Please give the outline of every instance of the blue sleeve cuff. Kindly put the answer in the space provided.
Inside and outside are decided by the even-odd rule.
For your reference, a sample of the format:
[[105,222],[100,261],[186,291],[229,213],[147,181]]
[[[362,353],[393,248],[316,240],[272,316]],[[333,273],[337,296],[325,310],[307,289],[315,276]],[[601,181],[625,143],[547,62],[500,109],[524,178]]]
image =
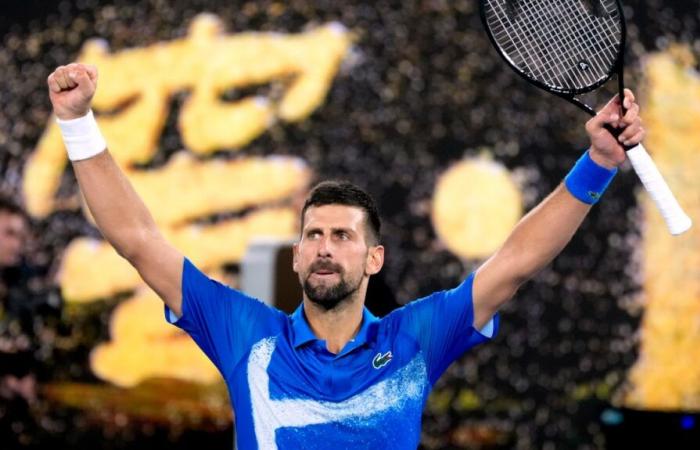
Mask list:
[[597,164],[591,159],[588,150],[578,161],[566,177],[564,181],[565,185],[568,190],[574,197],[583,202],[589,204],[594,204],[598,202],[616,174],[618,169],[608,169]]
[[494,336],[495,326],[494,321],[496,320],[493,318],[483,327],[479,331],[482,335],[490,339]]
[[178,317],[166,304],[165,309],[165,313],[166,321],[171,324],[175,324],[179,321],[180,317]]

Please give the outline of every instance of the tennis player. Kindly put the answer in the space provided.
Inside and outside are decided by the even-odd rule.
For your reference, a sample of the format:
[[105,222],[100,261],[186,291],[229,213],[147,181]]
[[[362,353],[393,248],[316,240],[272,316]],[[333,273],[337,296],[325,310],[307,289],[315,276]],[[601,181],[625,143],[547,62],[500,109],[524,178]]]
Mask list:
[[[626,156],[622,144],[638,144],[645,137],[633,94],[627,90],[624,101],[628,112],[622,118],[616,97],[585,125],[591,145],[558,188],[521,220],[500,249],[457,287],[412,302],[379,320],[363,308],[368,279],[382,268],[384,257],[378,213],[371,197],[353,184],[322,182],[312,190],[302,210],[300,240],[294,247],[293,267],[303,287],[303,302],[290,317],[254,299],[208,278],[162,237],[148,211],[110,155],[90,109],[98,78],[96,68],[74,63],[57,68],[48,78],[50,97],[77,180],[99,228],[114,248],[136,268],[144,280],[164,300],[166,320],[188,332],[221,372],[228,387],[235,414],[238,446],[243,449],[350,449],[405,449],[419,446],[422,411],[429,391],[448,366],[468,349],[492,338],[498,330],[498,310],[530,278],[548,263],[564,248],[593,205],[598,201]],[[605,124],[623,129],[618,141],[604,129]]]

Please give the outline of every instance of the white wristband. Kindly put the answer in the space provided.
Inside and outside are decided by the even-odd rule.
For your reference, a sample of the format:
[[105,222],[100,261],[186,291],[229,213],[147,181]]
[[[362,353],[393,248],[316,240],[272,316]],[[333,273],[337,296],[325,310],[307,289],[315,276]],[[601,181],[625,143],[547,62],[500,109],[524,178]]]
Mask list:
[[70,161],[77,161],[90,158],[102,152],[106,149],[106,142],[100,131],[91,109],[85,116],[76,119],[66,120],[56,119],[59,126]]

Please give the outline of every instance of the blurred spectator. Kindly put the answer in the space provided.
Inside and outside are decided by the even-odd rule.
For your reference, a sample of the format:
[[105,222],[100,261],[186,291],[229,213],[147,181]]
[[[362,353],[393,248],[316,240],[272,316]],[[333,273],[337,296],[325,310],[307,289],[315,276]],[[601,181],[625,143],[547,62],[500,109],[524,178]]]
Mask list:
[[11,199],[0,197],[0,441],[4,445],[30,443],[32,423],[30,409],[37,397],[37,380],[43,377],[39,361],[43,359],[39,353],[46,353],[46,341],[52,341],[53,332],[48,324],[58,319],[60,308],[60,297],[55,289],[46,287],[46,273],[30,264],[26,255],[30,221],[25,212]]

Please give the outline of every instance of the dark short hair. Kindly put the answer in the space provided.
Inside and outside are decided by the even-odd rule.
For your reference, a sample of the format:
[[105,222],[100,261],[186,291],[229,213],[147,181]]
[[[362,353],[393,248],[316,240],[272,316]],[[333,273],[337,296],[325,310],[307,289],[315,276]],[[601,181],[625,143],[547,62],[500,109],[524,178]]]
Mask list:
[[13,215],[17,215],[23,217],[25,221],[29,221],[29,217],[25,210],[19,204],[9,197],[0,194],[0,213],[5,213]]
[[304,204],[301,214],[301,227],[303,230],[305,214],[310,207],[315,207],[334,204],[357,207],[363,210],[365,214],[365,223],[368,231],[370,232],[368,236],[373,240],[375,244],[379,244],[381,237],[381,223],[375,201],[368,193],[359,187],[347,181],[329,180],[320,183],[313,187]]

